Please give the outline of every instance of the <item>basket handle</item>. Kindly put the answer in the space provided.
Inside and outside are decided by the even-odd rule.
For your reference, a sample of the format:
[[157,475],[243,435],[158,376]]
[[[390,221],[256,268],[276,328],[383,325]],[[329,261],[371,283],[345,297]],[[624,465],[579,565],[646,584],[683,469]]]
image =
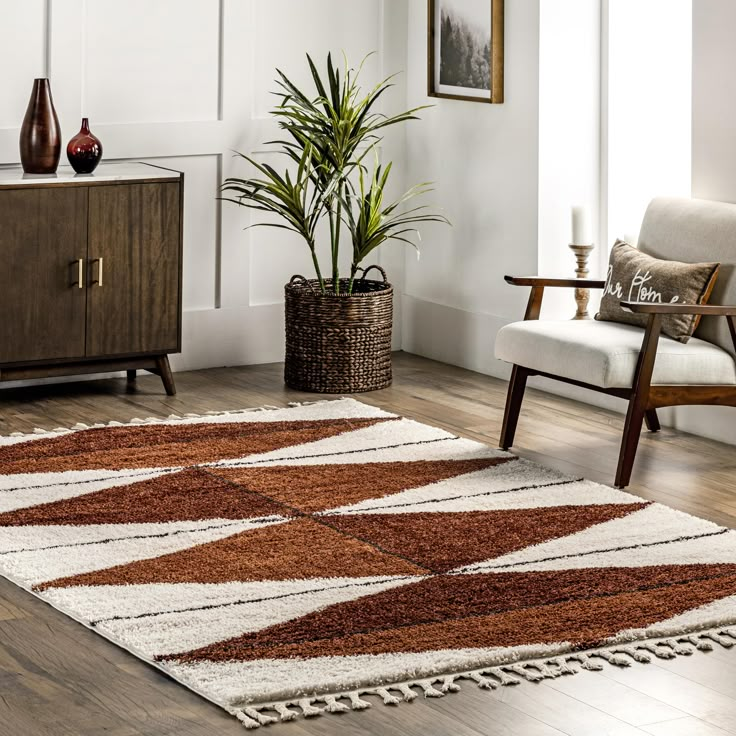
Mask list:
[[369,271],[373,269],[377,269],[381,274],[383,278],[383,282],[384,284],[388,283],[387,275],[385,271],[381,266],[375,264],[363,269],[359,269],[364,272],[359,280],[364,281]]
[[303,283],[308,286],[310,290],[313,294],[316,293],[310,281],[303,276],[299,274],[294,274],[289,281],[289,285],[292,285],[296,283]]

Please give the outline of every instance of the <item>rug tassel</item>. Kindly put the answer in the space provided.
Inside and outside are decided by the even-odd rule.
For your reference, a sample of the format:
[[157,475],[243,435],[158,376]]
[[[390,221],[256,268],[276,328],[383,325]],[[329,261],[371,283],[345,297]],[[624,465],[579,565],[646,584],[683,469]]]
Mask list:
[[402,684],[398,686],[398,688],[402,694],[405,702],[410,702],[414,700],[418,697],[417,693],[407,684]]
[[324,710],[329,713],[340,713],[347,712],[351,709],[346,705],[337,701],[335,696],[327,695],[324,699],[326,706]]
[[277,704],[273,706],[275,711],[279,714],[280,720],[284,722],[293,720],[297,718],[297,712],[290,710],[285,704]]
[[580,670],[574,666],[564,659],[560,658],[560,659],[549,660],[548,663],[558,668],[558,675],[570,675],[577,674]]
[[266,715],[253,708],[245,708],[244,712],[247,716],[255,721],[257,721],[259,725],[267,725],[278,722],[279,719],[271,716]]
[[531,682],[537,682],[545,679],[545,675],[540,671],[538,670],[536,665],[515,664],[517,665],[509,665],[506,669]]
[[684,640],[688,641],[700,651],[707,652],[713,650],[713,644],[704,637],[700,635],[691,635],[684,637]]
[[726,648],[732,648],[736,642],[732,638],[724,636],[718,632],[710,632],[702,636],[709,639]]
[[234,714],[238,721],[247,729],[255,729],[260,728],[260,724],[255,720],[249,717],[244,713],[244,712],[240,711]]
[[418,683],[423,689],[425,698],[437,698],[444,697],[444,693],[439,690],[435,689],[432,685],[431,681],[427,680]]
[[385,705],[397,705],[401,702],[400,699],[390,694],[387,689],[383,688],[376,688],[375,693],[381,697]]
[[498,688],[497,687],[496,683],[484,677],[481,673],[477,672],[471,672],[470,676],[477,684],[480,688],[489,690]]
[[440,688],[441,692],[445,693],[450,692],[458,692],[461,690],[460,686],[455,683],[455,677],[451,675],[444,677],[442,684]]
[[596,652],[595,656],[600,657],[607,661],[610,664],[621,667],[628,667],[632,665],[630,659],[622,655],[609,651],[601,650]]
[[676,659],[677,653],[667,646],[660,644],[654,646],[651,650],[655,656],[661,659]]
[[692,656],[694,651],[691,647],[684,644],[680,642],[673,642],[673,649],[677,655]]
[[509,686],[518,685],[520,681],[506,672],[500,668],[495,668],[490,670],[490,674],[497,678],[502,686]]
[[367,709],[371,707],[371,703],[367,701],[363,700],[359,697],[359,693],[357,692],[351,692],[347,694],[350,700],[351,704],[351,708],[354,710],[362,710]]
[[312,701],[306,698],[298,701],[298,705],[301,709],[305,717],[313,717],[321,715],[322,709],[312,705]]
[[558,670],[554,670],[545,663],[534,663],[533,666],[539,671],[542,676],[546,678],[553,679],[557,677],[561,674]]
[[580,663],[581,668],[590,671],[599,671],[603,670],[603,665],[599,662],[594,661],[589,655],[585,654],[578,654],[570,658]]
[[647,647],[622,646],[617,649],[617,651],[625,654],[631,657],[636,661],[642,663],[651,663],[651,657],[644,651]]

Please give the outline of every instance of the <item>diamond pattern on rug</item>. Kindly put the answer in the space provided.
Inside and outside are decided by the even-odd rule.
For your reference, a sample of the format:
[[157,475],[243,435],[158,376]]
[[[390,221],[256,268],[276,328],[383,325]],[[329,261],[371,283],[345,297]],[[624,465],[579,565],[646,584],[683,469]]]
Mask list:
[[258,422],[219,424],[167,425],[141,425],[92,429],[0,447],[0,474],[55,472],[70,470],[99,469],[111,470],[156,467],[174,467],[241,457],[311,442],[390,420],[357,418],[320,420],[297,422]]
[[560,642],[568,642],[575,648],[597,647],[624,628],[643,628],[655,622],[718,599],[734,590],[736,574],[682,583],[675,583],[652,590],[628,592],[602,597],[588,597],[541,607],[533,606],[496,614],[449,619],[442,622],[410,625],[367,633],[362,632],[329,639],[317,637],[295,643],[260,646],[244,642],[241,637],[170,657],[180,662],[296,659],[331,656],[345,657],[361,655],[465,649],[488,649]]
[[160,583],[214,583],[344,576],[415,575],[428,572],[411,562],[380,550],[371,545],[344,535],[308,517],[288,522],[267,526],[171,554],[46,583],[43,588],[82,585],[120,585]]
[[255,468],[219,469],[215,471],[219,476],[307,513],[325,511],[339,505],[354,504],[367,499],[383,498],[411,488],[419,488],[447,479],[501,465],[516,459],[509,457],[497,457],[465,460],[451,460],[348,464],[340,464],[301,466],[282,466]]
[[0,438],[0,488],[7,511],[0,513],[0,572],[239,716],[248,728],[269,720],[244,706],[287,701],[310,713],[310,695],[318,694],[327,709],[341,710],[332,697],[387,686],[418,680],[424,687],[451,673],[497,667],[553,655],[572,657],[582,650],[645,642],[651,631],[675,639],[736,622],[736,532],[592,482],[562,475],[494,449],[347,399],[256,414],[201,417],[15,438]]
[[291,512],[282,504],[255,493],[249,493],[206,470],[196,468],[168,474],[126,485],[122,485],[59,501],[34,506],[0,514],[0,526],[114,524],[123,524],[212,519],[245,519],[277,515],[290,516]]
[[425,568],[435,572],[443,572],[539,544],[555,538],[564,537],[610,520],[620,518],[644,507],[645,503],[622,505],[568,506],[546,508],[493,511],[475,511],[455,513],[414,513],[387,515],[369,515],[330,517],[330,523],[346,534],[368,541],[385,550],[412,560]]
[[[326,649],[332,641],[445,622],[455,622],[524,609],[535,610],[540,616],[546,607],[570,601],[609,597],[628,593],[652,591],[672,585],[713,581],[717,586],[720,579],[736,577],[736,565],[718,565],[667,566],[652,568],[614,568],[603,572],[597,569],[563,571],[559,573],[515,573],[443,576],[432,577],[350,601],[336,604],[297,619],[266,628],[255,634],[232,639],[189,654],[186,659],[256,659],[269,656],[268,651],[320,640]],[[688,601],[684,601],[685,607],[690,608]]]

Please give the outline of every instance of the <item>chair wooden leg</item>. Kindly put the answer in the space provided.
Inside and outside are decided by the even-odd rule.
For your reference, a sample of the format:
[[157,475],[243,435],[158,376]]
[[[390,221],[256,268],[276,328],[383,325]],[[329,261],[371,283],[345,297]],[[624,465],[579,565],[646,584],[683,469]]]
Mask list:
[[615,482],[616,488],[624,488],[629,484],[642,427],[645,417],[648,422],[654,420],[659,427],[656,411],[648,409],[651,383],[661,328],[661,315],[651,314],[649,320],[637,364],[633,386],[633,392],[629,402]]
[[157,358],[156,361],[156,373],[160,376],[167,394],[167,395],[172,396],[176,394],[175,384],[172,371],[171,372],[168,356],[164,355]]
[[618,488],[624,488],[629,485],[631,477],[639,440],[645,415],[645,411],[638,405],[635,396],[630,402],[626,418],[617,471],[614,484]]
[[528,371],[522,367],[514,365],[509,385],[506,404],[501,437],[499,445],[501,449],[508,450],[513,444],[519,416],[524,395],[528,376]]
[[656,409],[650,409],[645,412],[645,419],[646,425],[649,431],[653,433],[659,432],[661,428]]

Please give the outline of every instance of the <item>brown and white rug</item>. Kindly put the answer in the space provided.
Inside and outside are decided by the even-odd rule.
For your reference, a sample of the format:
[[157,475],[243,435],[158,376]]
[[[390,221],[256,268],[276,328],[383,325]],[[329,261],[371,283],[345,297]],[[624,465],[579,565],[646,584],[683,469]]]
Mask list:
[[365,693],[377,693],[387,704],[457,690],[457,679],[468,678],[487,688],[572,673],[579,667],[600,669],[603,660],[621,665],[736,643],[736,572],[736,532],[580,478],[571,478],[483,445],[348,399],[290,408],[84,427],[0,438],[0,573],[234,714],[248,728],[306,715],[366,708]]

